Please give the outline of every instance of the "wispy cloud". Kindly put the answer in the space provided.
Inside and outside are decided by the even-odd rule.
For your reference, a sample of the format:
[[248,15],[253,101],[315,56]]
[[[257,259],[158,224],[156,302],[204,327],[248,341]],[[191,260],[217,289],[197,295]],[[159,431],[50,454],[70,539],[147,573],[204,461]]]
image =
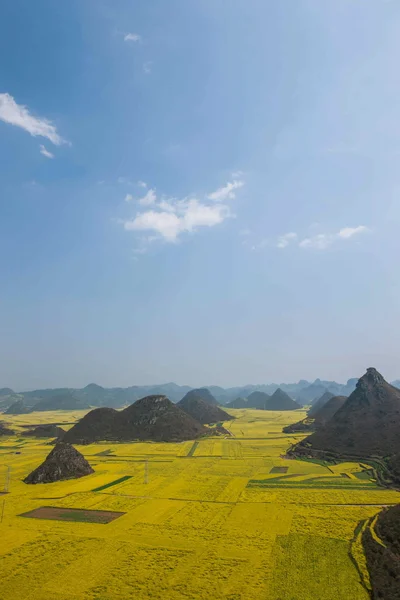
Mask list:
[[276,246],[281,249],[283,249],[287,247],[290,243],[295,241],[298,238],[297,233],[293,232],[289,232],[279,237]]
[[312,248],[320,250],[323,250],[329,247],[334,243],[341,240],[347,240],[360,234],[370,232],[369,228],[363,225],[355,227],[346,227],[341,229],[336,233],[323,233],[304,239],[299,243],[299,247],[304,248]]
[[235,198],[235,190],[236,190],[244,186],[245,184],[243,180],[236,180],[227,183],[225,186],[219,188],[215,191],[207,195],[207,199],[218,202],[226,200]]
[[124,36],[124,41],[127,42],[140,42],[142,38],[141,37],[139,34],[129,32],[131,33],[126,33]]
[[341,238],[346,239],[350,238],[361,233],[365,233],[369,231],[369,228],[365,226],[361,225],[353,228],[349,227],[343,228],[339,231],[337,235]]
[[[138,199],[138,205],[152,207],[142,212],[138,212],[133,218],[123,221],[124,229],[128,231],[146,231],[151,233],[148,243],[157,239],[162,239],[168,242],[176,242],[183,233],[191,233],[200,228],[213,227],[234,216],[229,206],[208,196],[201,200],[193,196],[179,199],[162,195],[159,199],[154,189],[149,189],[144,197]],[[223,193],[219,195],[220,199],[231,197],[232,187],[227,194]],[[241,185],[232,189],[238,189]]]
[[50,159],[52,159],[54,158],[54,154],[47,150],[44,145],[40,145],[40,153],[46,157]]
[[143,70],[145,74],[151,74],[152,70],[152,65],[153,65],[152,61],[147,61],[143,63]]
[[39,136],[46,138],[57,146],[67,142],[59,135],[55,126],[52,122],[44,118],[35,117],[31,114],[26,106],[17,104],[13,97],[7,93],[0,93],[0,120],[4,122],[18,127],[25,130],[34,137]]
[[127,195],[126,193],[125,199],[124,197],[125,202],[132,202],[134,199],[132,195],[128,193]]
[[148,206],[154,204],[155,204],[157,197],[154,189],[149,189],[147,193],[143,197],[138,200],[139,204],[143,206]]
[[147,183],[143,181],[139,180],[137,183],[138,186],[142,188],[147,188]]

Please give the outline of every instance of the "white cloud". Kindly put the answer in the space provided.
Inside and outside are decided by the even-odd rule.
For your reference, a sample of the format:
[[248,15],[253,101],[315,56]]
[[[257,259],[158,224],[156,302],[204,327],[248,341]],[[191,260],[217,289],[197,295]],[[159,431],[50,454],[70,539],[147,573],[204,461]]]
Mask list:
[[143,63],[143,70],[145,74],[150,74],[152,71],[152,61],[145,61],[147,62]]
[[[201,227],[214,227],[227,219],[235,216],[227,204],[220,202],[210,202],[210,198],[198,199],[194,196],[190,196],[180,199],[164,195],[158,198],[154,189],[150,188],[143,197],[137,201],[140,205],[148,208],[138,212],[132,219],[119,220],[127,231],[148,232],[147,238],[141,238],[142,243],[149,244],[156,240],[163,239],[168,242],[176,242],[182,234],[194,232]],[[227,194],[232,194],[234,189],[242,186],[235,182],[234,188],[230,187]],[[225,191],[220,197],[227,197]]]
[[339,231],[338,236],[341,238],[347,239],[352,237],[360,233],[368,232],[370,230],[365,226],[361,226],[363,225],[353,228],[349,227],[343,228]]
[[138,186],[142,188],[147,188],[147,183],[143,181],[139,180],[137,183]]
[[228,207],[222,204],[210,206],[204,204],[195,199],[190,199],[177,202],[174,208],[175,212],[150,210],[143,213],[138,213],[134,219],[124,223],[124,228],[129,231],[152,231],[158,234],[168,242],[176,242],[180,234],[184,232],[193,232],[199,227],[212,227],[220,223],[230,216],[232,216]]
[[339,232],[332,234],[326,233],[322,233],[312,237],[306,238],[299,243],[299,247],[304,248],[313,248],[323,250],[327,248],[337,241],[342,240],[346,240],[351,238],[356,235],[363,233],[369,232],[369,228],[365,226],[361,225],[353,228],[348,227],[340,229]]
[[141,41],[141,37],[139,34],[135,33],[128,33],[124,35],[124,41],[127,42],[139,42]]
[[182,204],[183,210],[183,216],[181,217],[182,227],[183,231],[192,231],[198,227],[204,226],[207,227],[212,227],[220,223],[227,218],[230,214],[229,208],[223,204],[212,206],[208,206],[199,202],[195,199],[192,199]]
[[143,197],[139,199],[139,204],[143,206],[148,206],[154,204],[156,201],[157,197],[154,189],[150,189]]
[[125,199],[124,197],[125,202],[132,202],[134,199],[132,195],[128,193],[127,195],[126,193]]
[[129,231],[154,231],[161,235],[166,241],[175,242],[180,231],[180,220],[178,216],[172,213],[166,212],[159,212],[152,210],[146,212],[137,214],[135,219],[125,222],[124,228]]
[[27,107],[16,103],[13,97],[7,93],[0,93],[0,120],[6,123],[22,128],[34,137],[38,136],[45,137],[54,144],[59,145],[66,143],[57,132],[56,128],[48,119],[35,117],[31,115]]
[[235,190],[236,190],[244,186],[244,181],[240,180],[234,180],[233,182],[229,182],[224,186],[211,193],[206,197],[209,199],[218,202],[223,201],[227,199],[231,199],[235,198]]
[[40,153],[46,157],[50,159],[52,159],[54,158],[54,154],[53,154],[46,149],[44,145],[40,145]]
[[299,243],[299,247],[304,248],[308,248],[325,249],[333,243],[335,236],[331,234],[319,234],[310,238],[306,238]]
[[277,243],[277,247],[281,249],[286,248],[291,242],[296,240],[298,235],[294,232],[289,232],[279,237]]

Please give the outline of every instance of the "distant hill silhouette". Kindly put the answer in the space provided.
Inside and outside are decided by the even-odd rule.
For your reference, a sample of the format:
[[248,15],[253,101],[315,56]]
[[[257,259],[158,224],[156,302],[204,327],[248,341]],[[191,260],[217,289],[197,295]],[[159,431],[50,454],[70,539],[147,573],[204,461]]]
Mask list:
[[345,396],[334,396],[325,403],[319,409],[314,415],[314,423],[317,428],[324,426],[336,413],[344,404],[348,398]]
[[89,408],[89,404],[81,401],[74,397],[70,392],[65,393],[50,397],[42,400],[33,406],[32,411],[42,411],[65,410],[75,410]]
[[[323,402],[319,409],[314,412],[312,418],[310,415],[311,411],[309,411],[308,416],[304,419],[298,422],[289,425],[283,428],[283,433],[312,433],[317,429],[324,426],[328,422],[344,403],[348,398],[344,396],[332,396],[327,402]],[[311,408],[315,408],[320,403],[318,402]],[[331,394],[328,392],[323,395],[327,394]]]
[[266,410],[276,410],[280,411],[293,410],[300,409],[301,407],[298,403],[291,398],[288,394],[279,388],[271,395],[266,404]]
[[[28,408],[32,408],[36,404],[51,397],[69,394],[82,402],[81,406],[121,408],[149,395],[165,395],[174,403],[180,401],[192,388],[186,385],[178,385],[173,382],[154,385],[133,385],[125,388],[121,387],[106,388],[96,383],[90,383],[83,388],[67,388],[39,389],[16,393],[10,388],[0,388],[0,409],[7,409],[13,402],[22,399]],[[302,405],[307,404],[318,398],[327,390],[334,395],[349,395],[354,391],[357,380],[353,378],[348,380],[345,384],[317,379],[313,383],[303,379],[295,383],[288,383],[250,384],[227,388],[213,385],[205,386],[199,389],[207,389],[218,405],[227,405],[239,397],[247,398],[254,392],[262,392],[270,396],[279,388]],[[400,388],[400,379],[396,383]],[[206,397],[202,398],[207,401]]]
[[258,409],[265,410],[267,403],[270,399],[270,395],[266,394],[265,392],[259,391],[255,391],[248,395],[247,400],[247,408]]
[[15,393],[11,388],[3,387],[5,388],[0,388],[0,397],[14,395]]
[[328,391],[327,391],[320,397],[315,399],[312,403],[310,410],[308,411],[308,415],[309,417],[313,417],[330,399],[334,397],[334,394]]
[[25,414],[30,412],[30,409],[26,407],[26,406],[23,400],[18,400],[12,404],[8,408],[5,412],[4,414],[15,415],[21,414]]
[[228,408],[234,408],[238,409],[245,408],[249,408],[247,400],[248,399],[239,397],[225,405]]
[[183,441],[197,438],[209,432],[205,427],[164,396],[149,396],[139,400],[120,412],[111,409],[101,408],[93,410],[86,415],[73,427],[66,433],[63,439],[68,442],[79,443],[90,443],[101,440],[120,441],[139,440],[168,441]]
[[69,444],[62,442],[58,442],[42,464],[25,478],[24,482],[28,484],[47,483],[78,478],[88,475],[94,472],[94,471],[82,454]]
[[63,429],[53,424],[48,424],[46,425],[39,425],[34,428],[23,433],[24,436],[28,436],[42,438],[62,438],[65,433]]
[[211,405],[217,406],[218,404],[217,400],[216,399],[207,388],[197,388],[199,389],[194,389],[189,391],[182,399],[182,401],[185,400],[193,398],[197,398],[199,397],[204,401]]
[[384,456],[400,453],[400,390],[387,383],[382,376],[373,368],[369,368],[366,373],[358,382],[355,390],[327,423],[326,425],[298,444],[293,451],[298,453],[327,452],[339,455],[354,455],[367,457],[375,455]]
[[190,392],[180,401],[175,405],[180,408],[200,423],[203,424],[208,424],[231,420],[234,418],[216,405],[209,403],[195,393]]

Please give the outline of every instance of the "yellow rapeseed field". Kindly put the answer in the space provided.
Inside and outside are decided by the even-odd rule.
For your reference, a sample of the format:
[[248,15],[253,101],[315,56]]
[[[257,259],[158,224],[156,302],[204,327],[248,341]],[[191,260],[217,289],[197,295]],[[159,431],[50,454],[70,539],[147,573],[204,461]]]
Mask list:
[[[231,410],[237,420],[225,424],[233,437],[201,439],[197,442],[112,444],[107,442],[77,447],[93,466],[95,473],[80,479],[52,484],[27,485],[21,480],[41,463],[52,447],[43,440],[24,437],[22,424],[57,422],[68,427],[84,414],[77,411],[42,413],[15,416],[8,419],[18,434],[0,441],[0,490],[7,485],[7,472],[10,467],[9,493],[0,496],[0,600],[142,600],[150,598],[167,600],[368,600],[368,593],[360,581],[360,572],[365,573],[361,546],[354,533],[358,524],[377,513],[381,505],[400,502],[400,493],[379,488],[363,465],[352,463],[329,465],[283,458],[288,447],[302,436],[282,434],[282,427],[303,417],[305,411],[275,412],[248,410]],[[19,516],[40,507],[75,509],[76,521],[45,520]],[[76,509],[119,511],[125,514],[107,524],[82,522]],[[350,557],[350,551],[359,565],[358,571]]]

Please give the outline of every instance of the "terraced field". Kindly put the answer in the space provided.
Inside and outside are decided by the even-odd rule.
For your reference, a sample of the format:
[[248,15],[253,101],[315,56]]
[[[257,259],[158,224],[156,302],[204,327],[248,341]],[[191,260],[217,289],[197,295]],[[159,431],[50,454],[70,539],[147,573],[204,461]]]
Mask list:
[[[288,447],[302,436],[282,434],[282,427],[303,417],[303,412],[275,412],[232,410],[237,419],[224,425],[233,433],[232,437],[207,439],[176,444],[142,443],[77,446],[95,470],[94,474],[74,481],[28,486],[21,480],[40,463],[51,449],[43,440],[24,438],[22,424],[45,422],[71,423],[81,416],[78,412],[40,413],[10,417],[9,421],[20,428],[17,437],[0,440],[0,491],[6,480],[6,464],[11,467],[10,493],[0,496],[0,600],[109,600],[146,599],[309,600],[368,600],[368,593],[361,583],[366,567],[355,530],[358,524],[376,514],[382,505],[400,503],[400,493],[378,488],[368,466],[351,463],[329,465],[283,458]],[[19,516],[42,507],[60,508],[61,515],[81,509],[125,513],[109,523],[30,518]],[[146,461],[148,466],[148,484],[144,481]]]

